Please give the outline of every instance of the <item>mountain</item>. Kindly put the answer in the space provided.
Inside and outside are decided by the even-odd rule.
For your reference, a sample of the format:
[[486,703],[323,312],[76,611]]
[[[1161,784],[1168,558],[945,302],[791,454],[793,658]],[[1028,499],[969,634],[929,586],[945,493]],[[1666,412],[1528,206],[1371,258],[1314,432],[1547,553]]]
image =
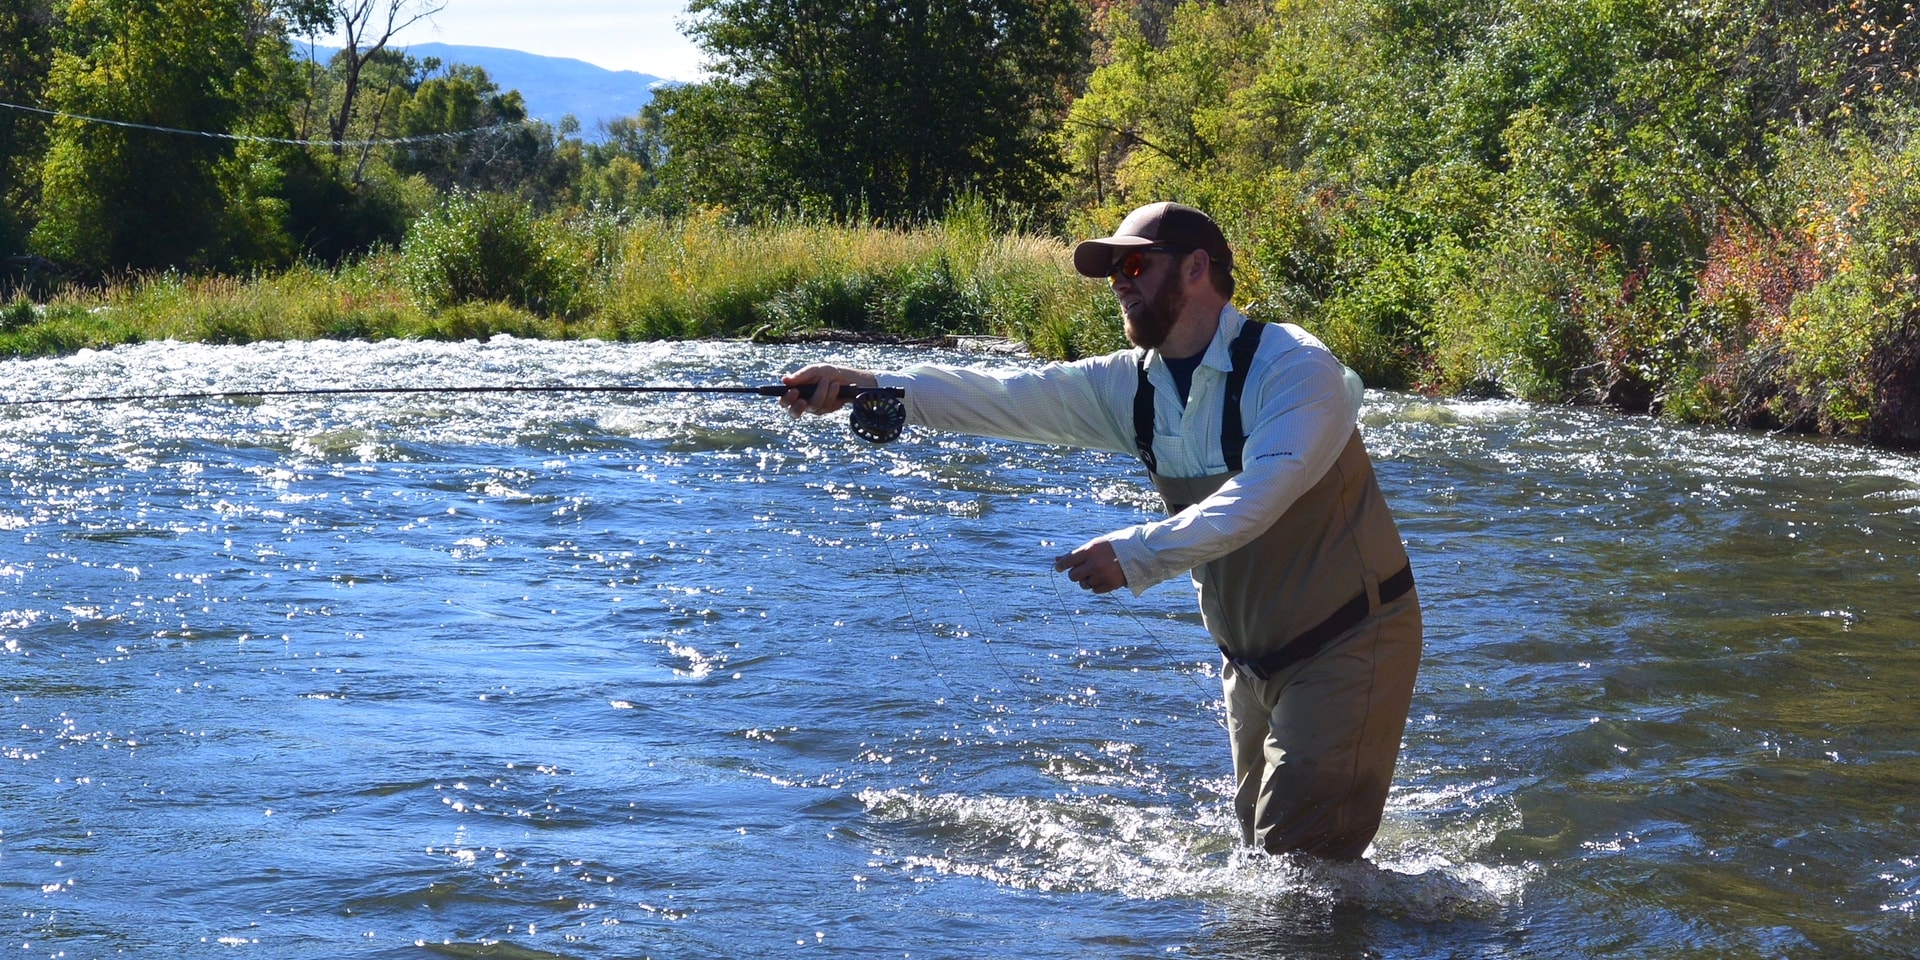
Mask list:
[[[444,66],[463,64],[481,67],[501,90],[518,90],[524,99],[530,117],[555,124],[570,113],[581,121],[580,137],[592,141],[599,140],[598,123],[636,114],[651,99],[654,89],[673,82],[633,71],[613,71],[575,59],[537,55],[509,49],[432,43],[409,44],[404,51],[415,59],[438,58]],[[315,56],[323,61],[339,48],[315,47]]]

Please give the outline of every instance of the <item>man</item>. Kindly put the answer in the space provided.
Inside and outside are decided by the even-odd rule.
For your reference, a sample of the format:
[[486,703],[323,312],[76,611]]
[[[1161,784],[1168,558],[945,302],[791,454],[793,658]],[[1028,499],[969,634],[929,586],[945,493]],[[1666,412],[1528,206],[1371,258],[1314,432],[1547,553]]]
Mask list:
[[1135,209],[1111,237],[1080,242],[1073,255],[1079,274],[1109,279],[1135,350],[1032,370],[997,372],[929,365],[883,374],[828,365],[811,365],[788,376],[784,405],[794,414],[832,412],[840,385],[904,387],[909,420],[930,427],[1006,438],[1132,452],[1142,458],[1170,516],[1109,533],[1055,559],[1055,567],[1095,594],[1126,587],[1136,593],[1189,569],[1198,588],[1204,623],[1223,652],[1223,682],[1236,781],[1235,806],[1245,843],[1267,850],[1350,860],[1362,856],[1379,826],[1404,728],[1421,649],[1422,621],[1408,560],[1356,427],[1362,385],[1318,340],[1294,325],[1251,322],[1231,305],[1233,253],[1215,222],[1196,208],[1164,202]]

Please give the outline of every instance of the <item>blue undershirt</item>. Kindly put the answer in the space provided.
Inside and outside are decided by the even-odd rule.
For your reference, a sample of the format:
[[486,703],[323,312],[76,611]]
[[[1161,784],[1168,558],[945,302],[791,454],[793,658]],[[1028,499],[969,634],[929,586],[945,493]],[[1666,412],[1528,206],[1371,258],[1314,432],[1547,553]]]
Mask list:
[[1161,359],[1167,366],[1175,383],[1183,407],[1185,406],[1189,395],[1194,373],[1204,357],[1204,351],[1185,358],[1175,359],[1162,355]]

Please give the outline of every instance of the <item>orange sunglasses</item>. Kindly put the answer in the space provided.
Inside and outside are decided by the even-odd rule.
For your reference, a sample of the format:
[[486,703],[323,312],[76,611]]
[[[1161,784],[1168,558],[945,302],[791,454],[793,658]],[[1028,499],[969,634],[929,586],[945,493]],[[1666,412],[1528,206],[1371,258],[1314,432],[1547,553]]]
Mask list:
[[1183,255],[1191,249],[1174,245],[1153,245],[1128,252],[1112,264],[1108,276],[1110,280],[1116,277],[1123,276],[1130,279],[1136,279],[1145,272],[1147,265],[1147,254],[1158,252],[1176,252]]

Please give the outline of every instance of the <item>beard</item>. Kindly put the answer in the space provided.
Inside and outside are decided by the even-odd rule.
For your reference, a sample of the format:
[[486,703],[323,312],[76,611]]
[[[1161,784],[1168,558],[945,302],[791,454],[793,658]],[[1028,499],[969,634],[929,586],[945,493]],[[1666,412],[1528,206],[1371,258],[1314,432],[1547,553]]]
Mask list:
[[1140,306],[1138,319],[1123,312],[1123,324],[1128,341],[1147,350],[1160,346],[1170,334],[1185,306],[1186,297],[1175,276],[1164,277],[1162,288],[1151,298]]

